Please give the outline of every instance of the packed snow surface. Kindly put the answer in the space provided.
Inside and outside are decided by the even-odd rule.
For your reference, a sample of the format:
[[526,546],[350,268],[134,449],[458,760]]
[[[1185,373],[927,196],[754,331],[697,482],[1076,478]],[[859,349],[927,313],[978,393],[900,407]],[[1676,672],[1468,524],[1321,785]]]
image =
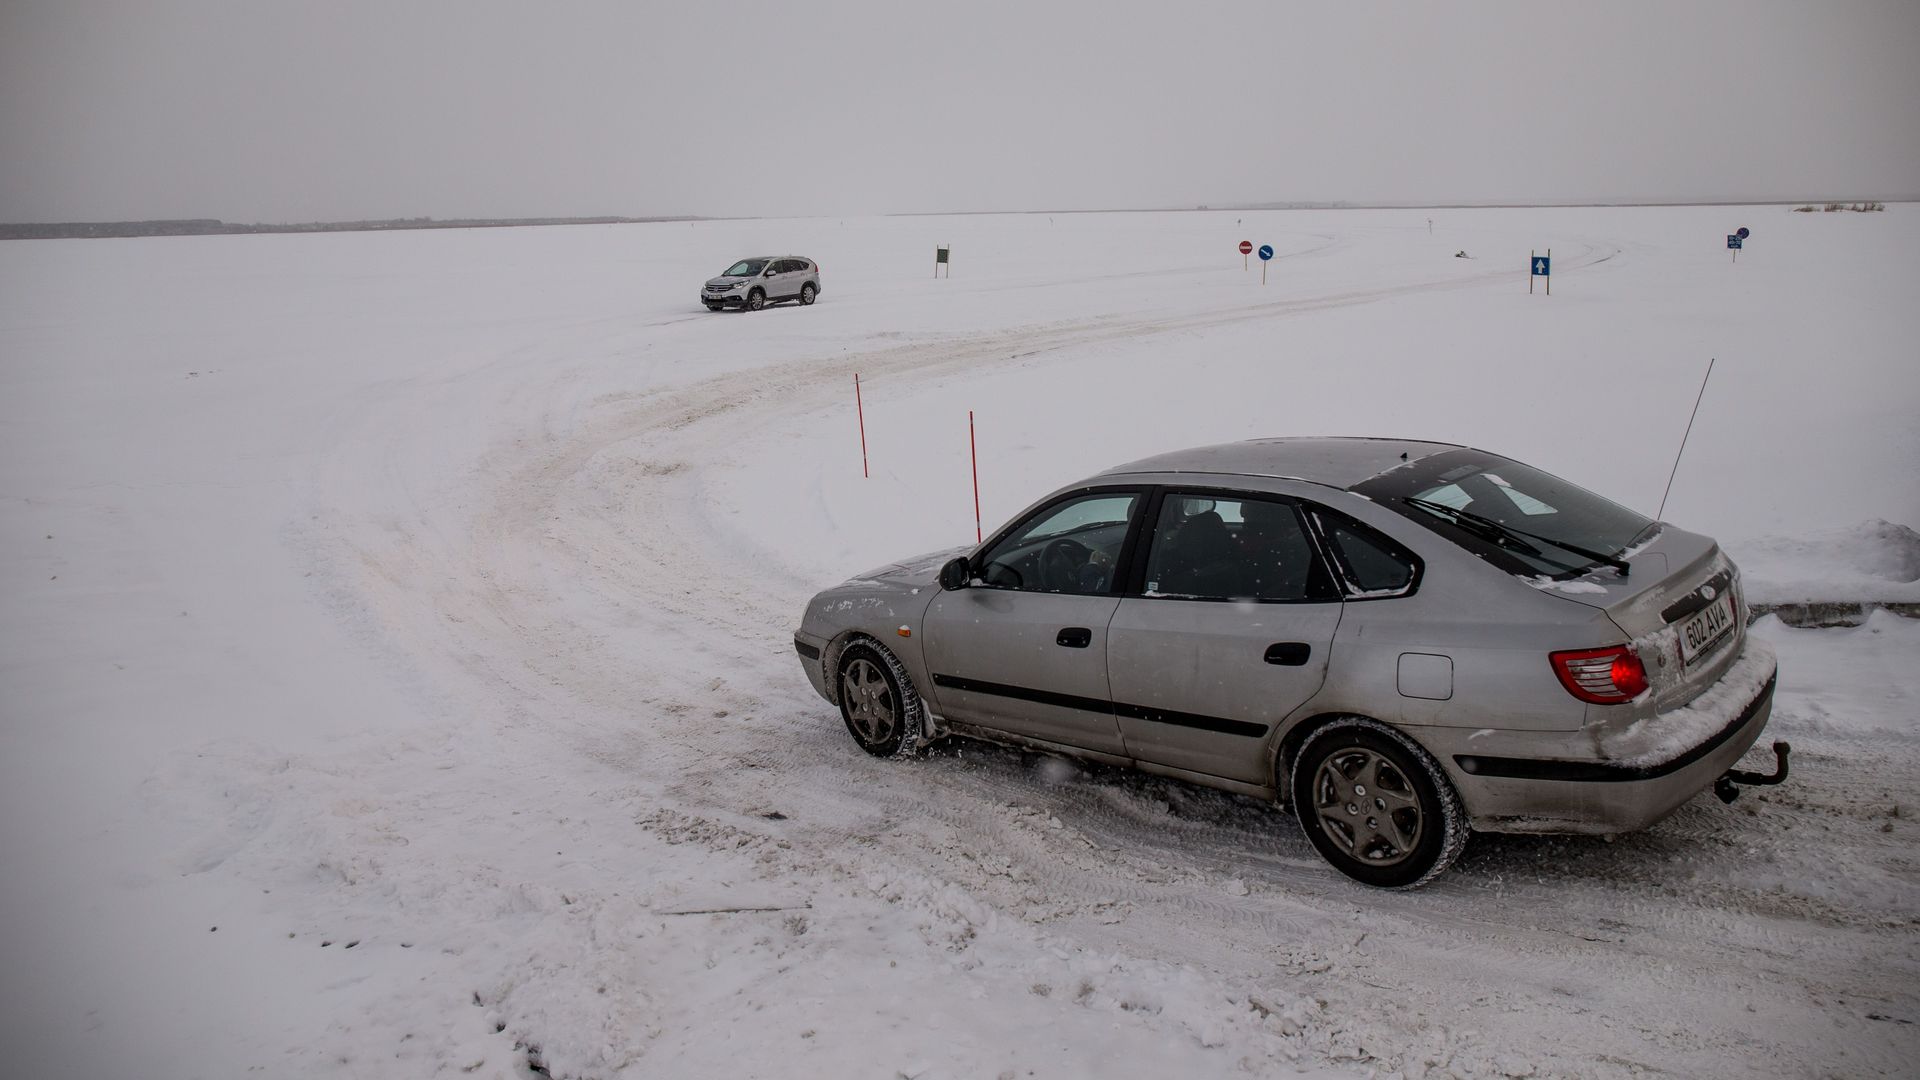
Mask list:
[[[1650,514],[1659,503],[1708,358],[1718,358],[1664,517],[1725,541],[1753,594],[1911,588],[1920,460],[1914,207],[1876,215],[1794,215],[1785,208],[1208,213],[758,221],[535,229],[0,243],[0,848],[1,1032],[20,1076],[122,1077],[907,1077],[1907,1075],[1920,1048],[1920,696],[1911,680],[1920,624],[1881,613],[1845,631],[1755,625],[1781,667],[1771,736],[1794,741],[1794,778],[1725,806],[1704,794],[1649,831],[1616,839],[1479,836],[1447,877],[1408,895],[1365,890],[1324,867],[1284,811],[1179,783],[957,741],[914,763],[862,755],[801,674],[789,638],[809,595],[858,571],[974,539],[970,411],[987,529],[1049,490],[1119,462],[1198,443],[1283,434],[1380,434],[1463,442],[1518,457]],[[711,316],[696,303],[699,284],[740,255],[770,249],[817,258],[827,286],[818,306]],[[1556,250],[1554,295],[1527,295],[1526,252]],[[1276,246],[1267,281],[1231,262],[1241,238]],[[870,477],[863,477],[853,375],[860,374]],[[1719,245],[1740,224],[1754,233],[1737,266]],[[953,244],[953,278],[931,278],[935,243]]]

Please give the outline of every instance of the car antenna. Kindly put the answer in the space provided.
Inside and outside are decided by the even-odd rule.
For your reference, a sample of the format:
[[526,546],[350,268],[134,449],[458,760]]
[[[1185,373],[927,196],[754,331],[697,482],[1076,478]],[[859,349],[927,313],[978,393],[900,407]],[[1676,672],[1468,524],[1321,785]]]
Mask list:
[[1662,498],[1659,510],[1656,514],[1656,520],[1662,519],[1664,514],[1664,506],[1670,493],[1674,477],[1677,473],[1677,469],[1702,399],[1715,362],[1715,358],[1711,358],[1685,432],[1670,475],[1668,484]]

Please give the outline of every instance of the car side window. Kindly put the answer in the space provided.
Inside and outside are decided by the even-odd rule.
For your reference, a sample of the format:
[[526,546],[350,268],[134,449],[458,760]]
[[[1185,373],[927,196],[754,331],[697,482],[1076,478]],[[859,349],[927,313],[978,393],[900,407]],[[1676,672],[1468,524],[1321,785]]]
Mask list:
[[1417,581],[1420,568],[1419,560],[1397,542],[1370,527],[1329,511],[1316,509],[1316,514],[1334,557],[1340,564],[1343,574],[1361,597],[1401,595],[1411,590]]
[[1100,492],[1079,496],[1045,506],[1012,530],[981,558],[979,577],[989,586],[1018,590],[1092,595],[1110,593],[1118,557],[1139,498],[1136,492]]
[[1200,493],[1169,492],[1163,500],[1148,554],[1144,591],[1148,596],[1211,600],[1298,601],[1334,599],[1337,595],[1292,504],[1276,500],[1224,497]]

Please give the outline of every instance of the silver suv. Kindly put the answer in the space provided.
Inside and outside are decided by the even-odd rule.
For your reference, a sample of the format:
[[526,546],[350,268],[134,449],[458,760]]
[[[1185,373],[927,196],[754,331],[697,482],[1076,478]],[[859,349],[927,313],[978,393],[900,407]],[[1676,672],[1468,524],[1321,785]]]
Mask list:
[[794,256],[768,256],[739,260],[719,276],[707,281],[702,291],[701,300],[709,310],[716,311],[729,306],[758,311],[770,302],[795,301],[803,305],[811,305],[821,292],[820,267],[810,259]]

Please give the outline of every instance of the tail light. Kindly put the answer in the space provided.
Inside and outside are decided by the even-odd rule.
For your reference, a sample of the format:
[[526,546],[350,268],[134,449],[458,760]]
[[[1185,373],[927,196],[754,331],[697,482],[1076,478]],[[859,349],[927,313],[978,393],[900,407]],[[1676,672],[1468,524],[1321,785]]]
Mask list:
[[1615,704],[1632,700],[1648,688],[1646,672],[1639,655],[1629,645],[1619,645],[1601,649],[1551,652],[1550,658],[1555,674],[1570,694],[1583,701],[1600,704]]

